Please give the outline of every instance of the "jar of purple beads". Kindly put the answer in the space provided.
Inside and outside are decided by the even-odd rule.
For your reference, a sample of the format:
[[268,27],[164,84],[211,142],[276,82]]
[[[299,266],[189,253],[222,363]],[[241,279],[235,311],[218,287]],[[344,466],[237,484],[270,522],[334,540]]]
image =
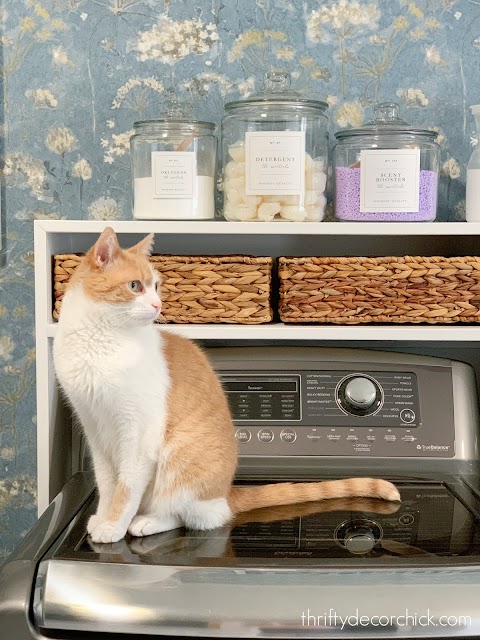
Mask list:
[[434,131],[416,128],[399,118],[397,103],[379,103],[374,108],[374,120],[357,129],[342,130],[334,134],[338,141],[333,149],[333,166],[335,185],[335,218],[340,221],[432,221],[436,219],[440,155],[440,146],[434,141],[437,135]]

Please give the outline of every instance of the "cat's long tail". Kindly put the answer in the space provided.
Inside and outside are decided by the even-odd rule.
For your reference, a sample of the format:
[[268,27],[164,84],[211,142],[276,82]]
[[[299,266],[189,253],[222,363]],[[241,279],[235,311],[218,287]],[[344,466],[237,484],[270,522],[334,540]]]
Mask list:
[[233,487],[230,492],[228,501],[233,514],[244,512],[259,508],[294,504],[327,499],[340,498],[361,497],[378,498],[391,501],[400,501],[400,495],[396,487],[391,483],[382,479],[370,478],[351,478],[338,480],[317,482],[295,483],[281,483],[257,486],[239,487]]

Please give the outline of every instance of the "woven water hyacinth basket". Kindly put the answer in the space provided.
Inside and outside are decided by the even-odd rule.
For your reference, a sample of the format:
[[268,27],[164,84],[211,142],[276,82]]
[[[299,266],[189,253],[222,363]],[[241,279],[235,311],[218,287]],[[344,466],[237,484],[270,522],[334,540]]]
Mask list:
[[[158,322],[185,323],[222,323],[255,324],[270,322],[273,316],[270,299],[271,295],[272,257],[232,256],[186,256],[154,255],[149,259],[162,277],[161,295],[162,299],[162,314]],[[80,262],[82,256],[78,254],[54,255],[54,291],[55,299],[53,315],[58,320],[62,298],[71,275]]]
[[307,322],[349,324],[374,323],[441,323],[480,322],[480,257],[438,257],[405,256],[399,257],[279,257],[280,298],[279,309],[282,322]]

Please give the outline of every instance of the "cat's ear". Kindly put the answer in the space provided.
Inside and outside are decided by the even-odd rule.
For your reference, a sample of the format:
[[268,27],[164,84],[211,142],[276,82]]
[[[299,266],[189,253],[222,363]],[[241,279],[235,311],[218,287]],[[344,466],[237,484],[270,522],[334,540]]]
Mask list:
[[153,248],[154,240],[154,235],[155,234],[151,233],[143,239],[137,244],[130,248],[128,251],[134,253],[141,254],[146,256],[150,256]]
[[93,247],[91,256],[96,267],[103,268],[113,261],[119,254],[121,250],[115,232],[111,227],[106,227]]

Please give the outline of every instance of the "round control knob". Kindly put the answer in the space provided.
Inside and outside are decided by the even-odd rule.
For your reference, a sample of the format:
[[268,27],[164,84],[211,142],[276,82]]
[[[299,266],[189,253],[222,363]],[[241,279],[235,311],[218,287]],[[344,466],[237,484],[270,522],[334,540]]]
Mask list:
[[337,388],[336,393],[337,402],[342,409],[351,415],[362,416],[370,415],[375,413],[380,409],[382,402],[382,390],[379,384],[372,378],[360,374],[349,376],[343,379]]
[[344,537],[343,544],[348,551],[353,554],[362,554],[367,553],[373,549],[376,543],[376,539],[373,531],[366,529],[356,529],[352,531],[347,530]]
[[347,404],[357,409],[368,409],[374,404],[377,396],[377,389],[374,383],[370,379],[363,377],[355,377],[350,380],[347,383],[344,390],[344,396]]
[[347,551],[352,554],[366,554],[373,550],[376,545],[383,537],[383,531],[380,525],[376,522],[370,519],[363,518],[359,519],[350,519],[338,525],[334,533],[334,538],[337,544]]

